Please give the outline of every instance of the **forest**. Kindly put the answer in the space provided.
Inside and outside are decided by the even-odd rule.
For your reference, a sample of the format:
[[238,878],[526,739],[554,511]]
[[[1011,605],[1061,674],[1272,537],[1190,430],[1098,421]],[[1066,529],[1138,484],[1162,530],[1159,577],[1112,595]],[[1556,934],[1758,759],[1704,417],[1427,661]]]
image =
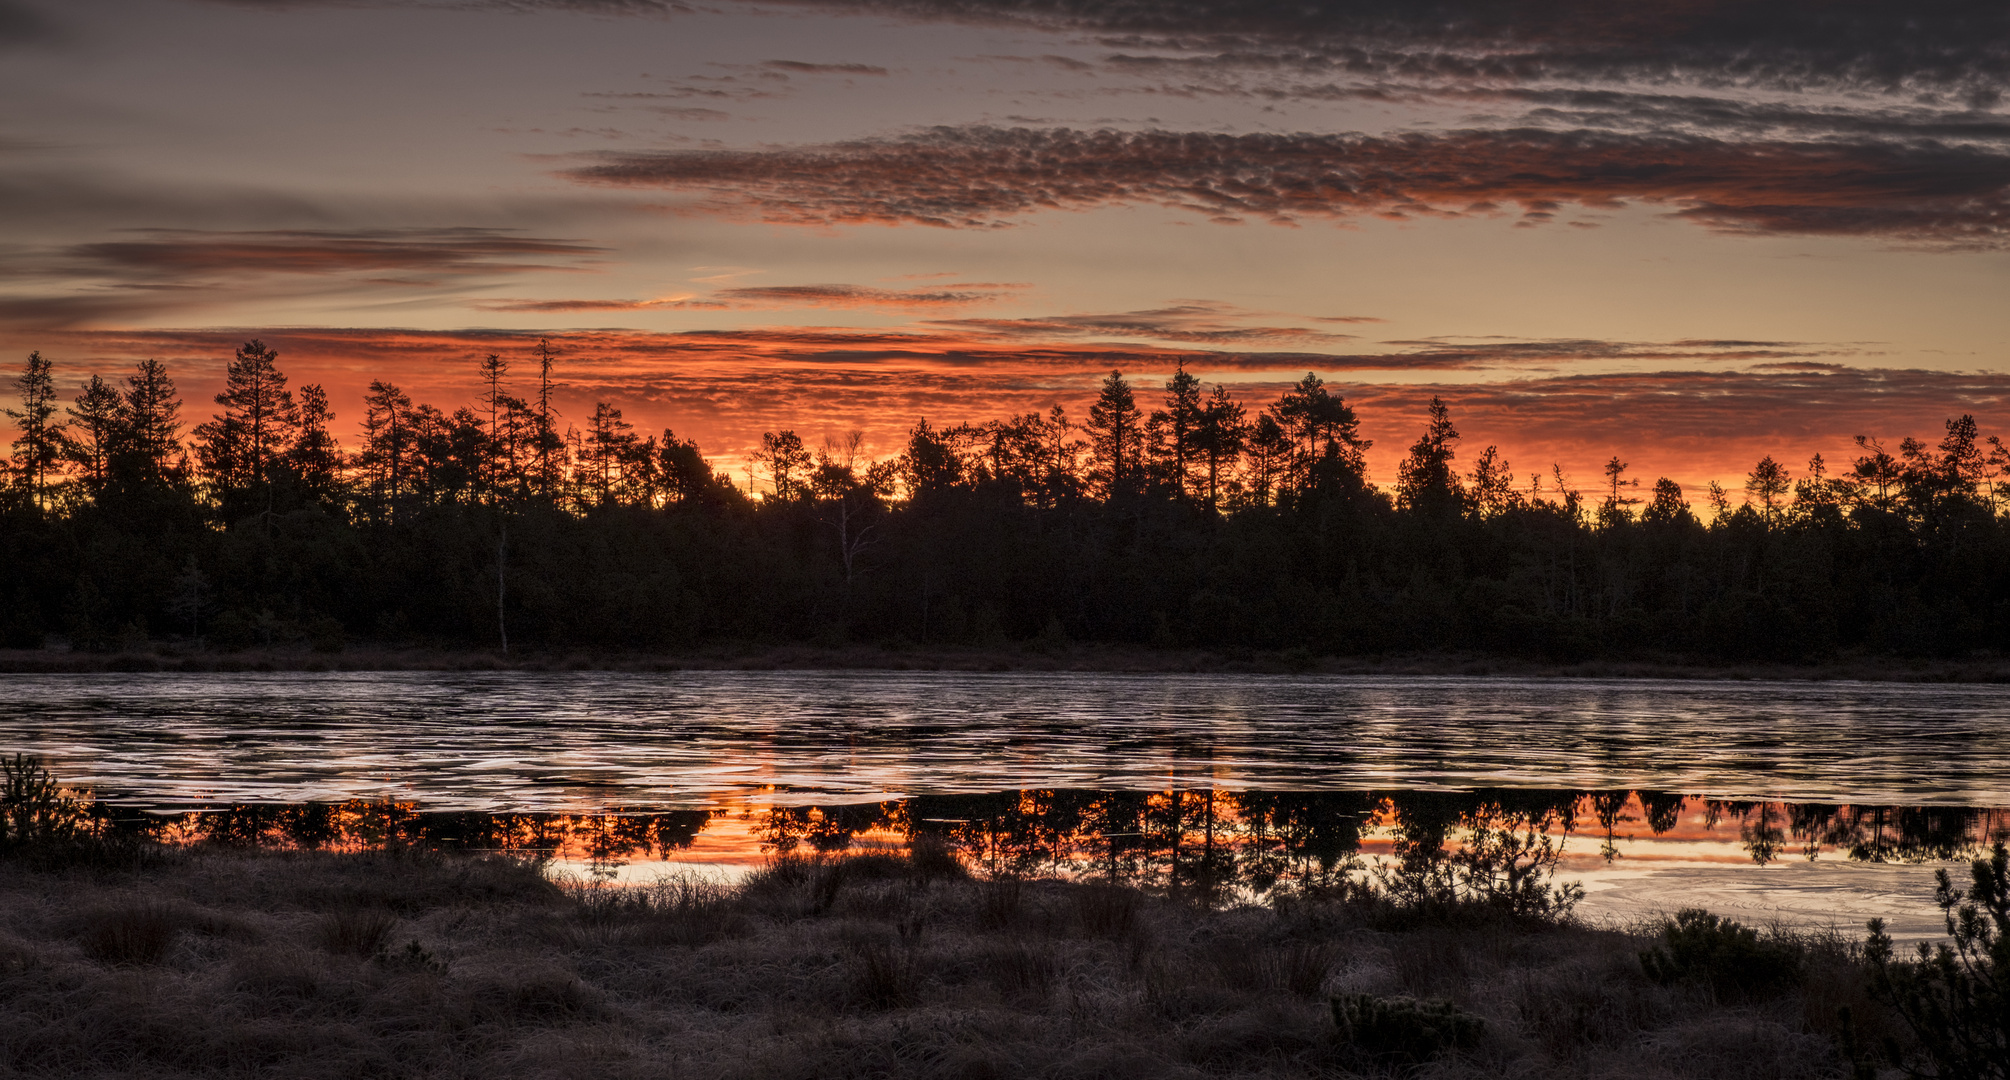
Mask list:
[[552,404],[557,351],[546,341],[525,359],[482,358],[480,398],[449,412],[372,381],[352,446],[344,446],[322,386],[289,387],[274,350],[254,340],[237,350],[212,412],[188,407],[161,361],[66,383],[38,352],[20,367],[0,504],[0,647],[127,651],[152,647],[341,649],[357,643],[489,650],[655,652],[778,645],[1062,649],[1082,643],[1308,657],[1456,652],[1568,661],[1609,658],[1816,663],[1863,657],[1973,658],[2010,651],[2010,530],[1996,485],[2010,478],[2010,451],[1963,414],[1934,441],[1858,439],[1854,461],[1755,462],[1741,490],[1686,491],[1666,478],[1647,484],[1614,455],[1597,485],[1581,491],[1558,469],[1516,474],[1492,445],[1462,458],[1451,406],[1434,398],[1391,488],[1369,483],[1356,412],[1312,372],[1268,404],[1247,404],[1179,369],[1160,388],[1136,386],[1114,371],[1080,420],[1061,409],[947,427],[916,421],[898,457],[868,461],[856,434],[811,446],[791,430],[766,434],[742,488],[686,438],[638,432],[607,402],[573,425]]

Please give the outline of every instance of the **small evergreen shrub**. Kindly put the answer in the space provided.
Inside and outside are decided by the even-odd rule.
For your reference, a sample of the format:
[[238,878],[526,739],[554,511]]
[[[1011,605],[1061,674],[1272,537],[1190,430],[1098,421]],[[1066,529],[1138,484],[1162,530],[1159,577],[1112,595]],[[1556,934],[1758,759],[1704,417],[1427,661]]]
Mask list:
[[2010,851],[2000,839],[1989,858],[1972,861],[1970,890],[1955,889],[1947,870],[1936,870],[1936,896],[1951,943],[1919,944],[1914,961],[1899,960],[1881,919],[1870,920],[1866,956],[1870,966],[1872,996],[1895,1010],[1914,1034],[1916,1046],[1909,1048],[1888,1039],[1883,1049],[1889,1061],[1910,1075],[1958,1080],[2003,1080],[2010,1075]]
[[1330,1002],[1341,1041],[1373,1057],[1395,1059],[1408,1063],[1421,1063],[1453,1051],[1475,1048],[1485,1033],[1485,1021],[1447,1001],[1355,994],[1334,997]]
[[1762,995],[1792,988],[1801,982],[1802,950],[1785,941],[1762,940],[1755,930],[1701,909],[1685,909],[1661,925],[1662,943],[1639,954],[1644,973],[1662,985],[1688,980],[1706,984],[1721,995]]

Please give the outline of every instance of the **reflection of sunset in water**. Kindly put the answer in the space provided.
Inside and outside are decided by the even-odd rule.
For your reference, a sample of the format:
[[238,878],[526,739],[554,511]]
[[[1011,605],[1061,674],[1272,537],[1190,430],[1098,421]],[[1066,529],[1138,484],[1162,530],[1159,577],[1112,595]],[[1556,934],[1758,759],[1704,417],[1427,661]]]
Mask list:
[[632,881],[679,869],[733,877],[779,854],[901,850],[920,837],[944,845],[972,869],[985,874],[1107,878],[1170,891],[1231,889],[1256,897],[1281,889],[1317,887],[1369,869],[1403,851],[1457,850],[1475,828],[1509,829],[1556,840],[1558,872],[1602,878],[1676,868],[1755,868],[1798,861],[1837,864],[1941,862],[1971,856],[1991,838],[2010,832],[2010,814],[2000,810],[1847,806],[1725,801],[1637,792],[1499,791],[1479,793],[1288,793],[1223,791],[1099,792],[1038,789],[982,795],[936,795],[832,806],[788,806],[730,798],[708,809],[584,814],[429,812],[410,802],[356,800],[337,804],[249,805],[164,815],[120,813],[100,806],[102,828],[141,831],[170,843],[334,850],[406,848],[517,853],[588,877]]

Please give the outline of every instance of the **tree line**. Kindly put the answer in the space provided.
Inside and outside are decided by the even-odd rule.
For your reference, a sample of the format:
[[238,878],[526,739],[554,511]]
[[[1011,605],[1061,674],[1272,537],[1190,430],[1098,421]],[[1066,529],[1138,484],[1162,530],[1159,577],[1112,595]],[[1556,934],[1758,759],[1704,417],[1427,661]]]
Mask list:
[[1768,455],[1734,492],[1711,484],[1696,500],[1669,478],[1645,484],[1615,455],[1588,492],[1556,468],[1519,475],[1492,445],[1462,463],[1451,407],[1434,397],[1390,488],[1369,482],[1356,411],[1313,373],[1259,407],[1179,369],[1155,392],[1111,372],[1081,421],[1061,408],[942,428],[918,420],[898,456],[870,461],[857,433],[809,445],[793,431],[769,432],[746,464],[749,492],[676,433],[641,434],[605,401],[574,425],[552,403],[557,350],[540,341],[520,389],[504,356],[480,360],[481,397],[448,413],[375,380],[346,447],[322,386],[290,388],[272,348],[253,340],[237,350],[208,418],[189,417],[165,364],[148,359],[114,380],[93,374],[66,395],[49,360],[31,353],[18,376],[12,452],[0,477],[0,638],[13,647],[131,648],[161,638],[214,648],[368,640],[459,647],[662,649],[786,643],[1059,648],[1076,641],[1317,655],[1448,649],[1572,659],[1612,655],[1808,661],[1860,655],[1960,656],[2010,647],[2010,534],[1998,485],[2010,477],[2010,450],[1963,414],[1935,442],[1858,437],[1856,457],[1833,465],[1815,453],[1797,473]]

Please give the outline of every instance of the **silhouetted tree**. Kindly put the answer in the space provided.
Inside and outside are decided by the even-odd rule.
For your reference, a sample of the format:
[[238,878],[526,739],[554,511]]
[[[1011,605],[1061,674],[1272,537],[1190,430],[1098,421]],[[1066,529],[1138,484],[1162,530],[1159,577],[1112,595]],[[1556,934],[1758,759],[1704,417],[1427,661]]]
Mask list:
[[1464,494],[1452,464],[1456,455],[1452,445],[1460,438],[1449,417],[1449,408],[1435,395],[1429,403],[1427,428],[1398,467],[1397,499],[1399,507],[1431,517],[1442,517],[1463,512]]
[[282,374],[275,366],[277,354],[258,339],[241,345],[227,369],[225,389],[215,396],[223,412],[194,429],[199,469],[215,492],[228,521],[249,508],[249,499],[268,514],[274,510],[274,466],[285,457],[299,422],[298,408]]
[[1096,401],[1090,408],[1087,428],[1090,434],[1091,483],[1106,500],[1136,493],[1141,490],[1144,425],[1131,388],[1119,371],[1113,371],[1103,381]]
[[22,406],[20,410],[8,409],[4,413],[17,424],[19,432],[12,445],[12,461],[14,476],[32,505],[39,509],[47,507],[54,474],[60,468],[65,445],[64,424],[53,420],[58,409],[57,394],[51,372],[51,364],[36,350],[30,353],[16,384]]
[[1766,519],[1770,522],[1778,518],[1783,506],[1783,500],[1790,489],[1788,472],[1768,455],[1761,460],[1747,476],[1745,490],[1748,496],[1757,500]]

